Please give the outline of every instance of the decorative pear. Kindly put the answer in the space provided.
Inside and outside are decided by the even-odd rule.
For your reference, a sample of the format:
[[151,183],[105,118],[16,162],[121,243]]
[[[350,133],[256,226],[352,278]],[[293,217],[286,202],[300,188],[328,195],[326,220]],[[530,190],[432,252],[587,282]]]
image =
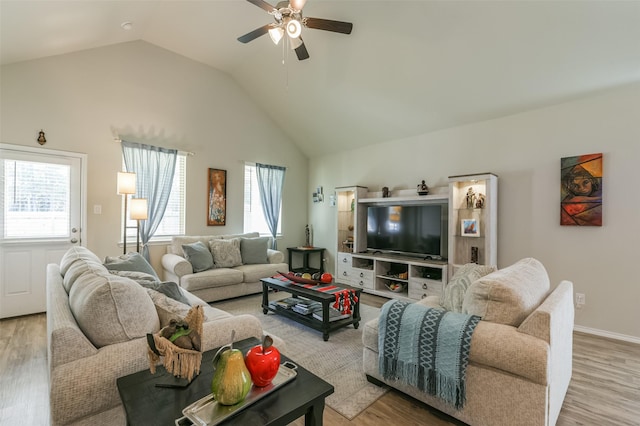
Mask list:
[[[245,364],[243,353],[237,349],[233,349],[232,344],[230,344],[220,348],[213,361],[215,370],[212,382],[212,393],[216,401],[223,405],[234,405],[244,400],[252,386],[251,376]],[[232,341],[234,333],[232,333]]]

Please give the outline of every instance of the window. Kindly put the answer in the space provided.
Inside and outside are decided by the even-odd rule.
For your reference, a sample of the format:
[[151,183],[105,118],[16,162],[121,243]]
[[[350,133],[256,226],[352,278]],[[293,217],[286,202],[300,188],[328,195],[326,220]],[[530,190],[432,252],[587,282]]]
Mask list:
[[18,161],[10,159],[5,159],[3,164],[4,198],[3,224],[4,238],[28,238],[45,237],[49,238],[64,237],[69,236],[70,210],[70,198],[71,166],[63,164],[51,164],[29,161]]
[[[151,240],[162,239],[175,235],[185,235],[185,203],[186,181],[186,154],[182,153],[178,153],[176,160],[176,166],[170,198],[162,220]],[[127,217],[127,239],[135,240],[136,236],[136,221],[132,220]],[[124,168],[124,160],[123,162],[123,170]]]
[[[261,234],[272,235],[267,225],[261,203],[257,180],[256,167],[254,164],[245,164],[244,195],[244,232],[258,232]],[[279,217],[277,234],[281,235],[282,214],[280,209],[280,217]]]

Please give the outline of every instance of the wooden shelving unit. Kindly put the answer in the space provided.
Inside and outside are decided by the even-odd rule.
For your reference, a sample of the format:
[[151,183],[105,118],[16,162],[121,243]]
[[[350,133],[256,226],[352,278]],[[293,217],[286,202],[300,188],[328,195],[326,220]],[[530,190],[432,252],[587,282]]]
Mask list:
[[[457,268],[467,263],[474,263],[497,266],[497,227],[498,177],[491,173],[484,173],[471,175],[453,176],[449,177],[449,234],[448,261],[451,267],[449,271],[451,276]],[[462,231],[462,222],[464,220],[475,220],[479,236],[467,236]],[[480,193],[484,199],[481,207],[476,203]],[[476,197],[467,200],[470,190]]]
[[351,255],[358,252],[366,249],[366,207],[359,205],[359,199],[363,197],[367,192],[367,188],[360,186],[351,186],[347,187],[335,187],[336,195],[337,219],[336,276],[336,281],[345,284],[353,284],[356,279],[351,268]]

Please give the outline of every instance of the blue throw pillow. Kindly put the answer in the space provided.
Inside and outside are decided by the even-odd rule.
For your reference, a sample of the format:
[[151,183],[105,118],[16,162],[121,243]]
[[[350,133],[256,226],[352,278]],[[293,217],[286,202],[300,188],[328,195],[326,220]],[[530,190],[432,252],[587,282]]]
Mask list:
[[159,279],[154,269],[144,257],[138,253],[134,252],[115,257],[106,256],[104,264],[108,270],[131,271],[135,271],[149,274],[159,280]]
[[109,273],[134,280],[143,287],[155,290],[175,300],[185,304],[190,305],[188,300],[176,282],[160,282],[151,275],[136,271],[125,271],[113,270]]
[[207,246],[203,242],[198,241],[190,244],[183,244],[182,247],[185,258],[192,264],[193,272],[195,273],[211,269],[214,267],[214,262],[213,257]]
[[189,300],[185,297],[180,288],[175,282],[157,282],[155,283],[140,283],[143,287],[152,289],[161,293],[175,300],[190,306]]
[[267,253],[268,246],[270,239],[269,237],[259,237],[257,238],[241,238],[240,246],[242,261],[243,264],[265,264],[269,263]]

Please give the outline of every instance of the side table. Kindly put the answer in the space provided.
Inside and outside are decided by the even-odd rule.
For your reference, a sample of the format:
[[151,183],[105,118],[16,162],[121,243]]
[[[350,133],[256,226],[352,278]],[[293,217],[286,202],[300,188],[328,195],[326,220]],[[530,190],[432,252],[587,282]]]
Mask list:
[[[325,248],[317,247],[288,247],[288,262],[290,271],[294,272],[311,273],[324,273],[323,261]],[[302,267],[294,267],[293,262],[294,253],[300,253],[302,256]],[[318,268],[310,267],[309,257],[313,254],[318,256]]]

